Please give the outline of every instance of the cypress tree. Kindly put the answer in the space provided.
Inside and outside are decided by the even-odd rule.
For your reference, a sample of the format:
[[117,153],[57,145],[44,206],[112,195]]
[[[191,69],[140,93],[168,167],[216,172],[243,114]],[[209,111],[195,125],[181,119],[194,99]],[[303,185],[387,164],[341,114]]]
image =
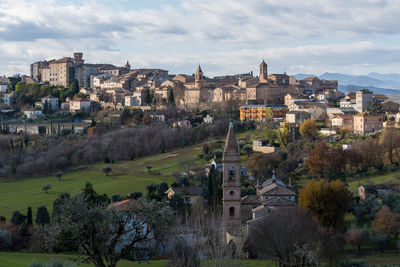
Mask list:
[[28,226],[33,225],[32,209],[31,207],[28,207],[27,216],[27,224]]

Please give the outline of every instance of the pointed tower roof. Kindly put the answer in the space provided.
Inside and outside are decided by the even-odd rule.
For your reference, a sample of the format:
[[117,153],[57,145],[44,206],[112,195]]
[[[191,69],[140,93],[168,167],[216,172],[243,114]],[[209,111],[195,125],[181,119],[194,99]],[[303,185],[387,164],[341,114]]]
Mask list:
[[267,65],[264,60],[263,60],[261,64],[259,65],[262,66],[267,66]]
[[229,125],[229,128],[224,148],[224,157],[228,155],[239,155],[239,149],[234,130],[233,122],[231,121]]
[[200,64],[199,64],[197,69],[196,72],[197,73],[202,73],[202,70]]

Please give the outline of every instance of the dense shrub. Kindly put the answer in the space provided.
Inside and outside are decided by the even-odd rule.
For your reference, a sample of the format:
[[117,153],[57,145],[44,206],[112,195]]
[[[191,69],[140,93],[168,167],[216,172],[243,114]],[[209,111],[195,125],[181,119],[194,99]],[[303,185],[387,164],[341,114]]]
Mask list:
[[0,230],[0,251],[6,250],[10,248],[12,243],[11,242],[11,236],[9,232],[5,230]]

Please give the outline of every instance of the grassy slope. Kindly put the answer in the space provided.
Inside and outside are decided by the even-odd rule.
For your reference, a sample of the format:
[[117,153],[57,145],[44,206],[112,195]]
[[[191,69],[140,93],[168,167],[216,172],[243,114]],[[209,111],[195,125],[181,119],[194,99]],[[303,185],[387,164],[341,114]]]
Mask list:
[[[98,163],[96,164],[73,169],[64,174],[59,182],[56,177],[52,176],[3,182],[0,183],[0,214],[10,219],[11,215],[14,210],[19,210],[25,214],[28,206],[32,206],[35,215],[37,206],[44,205],[51,209],[52,204],[59,194],[65,192],[77,192],[84,187],[86,182],[91,182],[98,193],[105,193],[110,197],[114,194],[119,194],[123,195],[137,191],[145,192],[145,187],[152,183],[159,183],[166,180],[169,184],[176,180],[172,177],[172,173],[179,170],[184,171],[180,167],[182,161],[192,160],[192,165],[200,165],[201,161],[197,156],[201,151],[202,145],[195,145],[170,152],[142,158],[132,161],[126,161],[113,164]],[[112,166],[113,170],[108,177],[102,172],[102,167],[106,165]],[[51,184],[52,188],[47,195],[41,189],[44,184]],[[161,173],[161,176],[149,175],[146,168],[147,164],[152,166],[151,173]]]
[[[29,265],[34,259],[39,262],[48,262],[52,258],[57,259],[64,263],[65,262],[73,262],[73,256],[66,255],[62,254],[53,254],[55,255],[47,254],[25,253],[6,253],[2,252],[0,255],[0,266],[25,267],[29,266]],[[166,260],[159,260],[155,261],[148,262],[151,264],[145,264],[137,262],[126,261],[122,261],[117,265],[120,267],[127,267],[144,266],[142,265],[153,267],[157,267],[166,266]],[[93,266],[95,265],[89,264],[80,264],[79,266]]]
[[[62,262],[73,262],[73,258],[76,257],[72,255],[58,254],[47,254],[25,253],[8,253],[0,252],[0,266],[26,267],[31,263],[33,259],[40,262],[48,262],[52,258],[57,259]],[[142,266],[157,267],[166,266],[168,260],[159,260],[151,261],[147,263],[142,263],[123,260],[118,263],[118,267],[128,267]],[[264,266],[268,266],[272,267],[277,265],[269,261],[251,260],[239,260],[238,266],[251,267]],[[212,265],[210,261],[203,261],[201,265],[203,267]],[[95,265],[92,264],[80,264],[79,266],[84,266],[90,267]]]
[[400,177],[400,170],[396,170],[398,171],[391,172],[383,175],[371,176],[359,178],[348,178],[349,191],[353,192],[357,192],[357,187],[358,189],[359,184],[364,184],[362,185],[369,184],[378,184],[393,183],[400,182],[400,180],[396,177]]
[[[359,185],[372,184],[378,184],[395,183],[399,183],[400,181],[397,177],[400,177],[400,170],[399,170],[392,172],[381,175],[372,176],[360,177],[361,178],[346,177],[346,181],[348,185],[348,189],[353,193],[358,194],[357,190]],[[297,183],[298,187],[301,188],[305,186],[310,180],[306,179],[300,179]]]
[[[204,166],[204,162],[197,157],[201,152],[203,143],[175,150],[167,153],[154,155],[145,157],[132,161],[124,161],[113,164],[100,163],[71,169],[62,176],[62,181],[58,181],[56,177],[52,176],[24,179],[13,181],[0,181],[0,216],[5,216],[9,221],[13,211],[18,210],[25,214],[28,206],[32,206],[34,215],[38,206],[45,205],[50,211],[52,208],[52,204],[59,194],[65,192],[75,193],[81,190],[84,186],[86,182],[91,182],[98,193],[105,193],[110,197],[114,194],[120,194],[121,196],[138,191],[145,192],[146,186],[152,183],[158,183],[165,181],[170,184],[176,180],[172,176],[173,172],[183,171],[187,168],[191,168],[195,166]],[[114,168],[107,178],[102,171],[102,167],[107,165]],[[41,188],[47,184],[51,184],[52,188],[48,194],[44,193]],[[237,135],[238,138],[252,135],[256,131],[248,131]],[[152,166],[151,173],[161,173],[161,176],[149,175],[146,168],[147,165]]]

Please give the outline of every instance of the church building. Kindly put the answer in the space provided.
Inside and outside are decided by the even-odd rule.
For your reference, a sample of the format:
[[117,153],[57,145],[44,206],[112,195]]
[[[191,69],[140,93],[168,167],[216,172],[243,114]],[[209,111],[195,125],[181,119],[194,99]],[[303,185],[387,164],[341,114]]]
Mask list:
[[226,233],[230,236],[236,236],[243,226],[249,226],[255,221],[267,216],[271,210],[279,208],[289,207],[297,205],[297,195],[291,189],[291,185],[287,186],[284,182],[276,178],[274,171],[271,178],[266,180],[260,185],[257,179],[256,191],[256,195],[241,196],[241,181],[240,172],[241,168],[240,151],[235,135],[233,122],[230,122],[228,133],[224,147],[222,163],[223,165],[223,181],[222,185],[223,193],[223,221]]

